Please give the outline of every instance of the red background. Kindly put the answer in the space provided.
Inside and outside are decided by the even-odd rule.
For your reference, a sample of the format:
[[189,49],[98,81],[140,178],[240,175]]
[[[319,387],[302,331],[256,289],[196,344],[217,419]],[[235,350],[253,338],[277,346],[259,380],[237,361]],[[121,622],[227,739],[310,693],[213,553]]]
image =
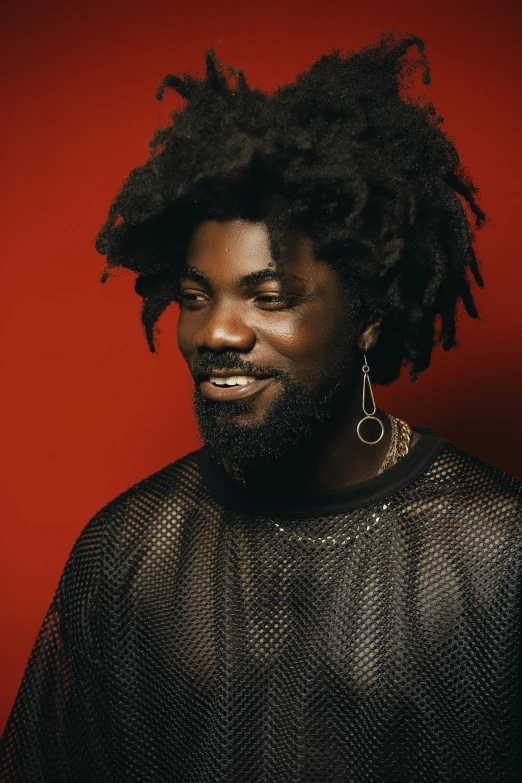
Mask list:
[[124,175],[147,155],[147,142],[157,124],[166,122],[169,106],[156,103],[153,95],[162,76],[169,71],[201,70],[204,50],[212,47],[222,59],[244,69],[251,83],[268,90],[292,77],[332,47],[359,47],[390,26],[425,37],[434,80],[432,96],[465,162],[478,181],[490,222],[478,242],[487,288],[477,296],[484,320],[462,322],[460,349],[436,355],[431,369],[412,387],[404,379],[388,389],[376,389],[381,406],[413,423],[429,426],[462,447],[522,479],[520,404],[522,331],[520,242],[520,41],[522,15],[515,0],[490,2],[454,0],[418,4],[404,0],[303,3],[269,0],[261,4],[223,0],[217,3],[57,0],[20,2],[4,11],[1,25],[3,227],[0,316],[3,330],[2,476],[4,480],[0,565],[2,606],[0,650],[0,726],[7,716],[37,632],[73,542],[86,522],[102,505],[135,482],[198,446],[190,411],[190,381],[175,347],[175,305],[163,315],[159,353],[149,354],[139,323],[140,299],[132,292],[132,275],[98,284],[104,261],[94,252],[93,238]]

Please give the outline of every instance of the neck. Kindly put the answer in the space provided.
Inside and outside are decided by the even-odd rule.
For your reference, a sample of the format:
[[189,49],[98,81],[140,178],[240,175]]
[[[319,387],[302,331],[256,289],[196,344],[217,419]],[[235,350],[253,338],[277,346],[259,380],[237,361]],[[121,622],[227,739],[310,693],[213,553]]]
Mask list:
[[[384,435],[377,445],[369,445],[362,442],[357,435],[357,424],[361,417],[359,400],[341,413],[339,418],[313,438],[270,464],[239,465],[247,487],[254,492],[258,490],[273,495],[290,494],[301,495],[309,492],[325,490],[362,482],[376,475],[385,458],[390,445],[391,427],[387,415],[378,409],[376,415],[384,425]],[[223,458],[223,463],[229,475],[234,475],[233,466],[230,461]],[[376,424],[375,433],[378,438],[379,428]]]

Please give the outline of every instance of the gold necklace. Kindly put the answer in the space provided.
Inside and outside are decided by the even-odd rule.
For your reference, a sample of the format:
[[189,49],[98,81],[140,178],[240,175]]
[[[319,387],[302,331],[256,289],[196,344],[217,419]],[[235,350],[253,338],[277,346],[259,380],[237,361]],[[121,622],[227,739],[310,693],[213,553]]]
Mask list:
[[[392,429],[390,444],[388,451],[376,475],[380,475],[392,463],[396,463],[409,452],[412,434],[412,429],[406,422],[391,415],[387,414]],[[235,463],[231,463],[232,474],[237,481],[245,486],[247,486],[243,471],[240,466]]]
[[381,519],[381,514],[389,508],[390,502],[385,502],[365,520],[363,526],[358,530],[351,530],[350,535],[343,537],[329,535],[323,538],[315,538],[296,531],[285,528],[273,518],[267,520],[268,527],[272,528],[277,534],[283,534],[284,538],[291,541],[297,541],[306,545],[317,545],[324,546],[345,545],[361,538],[369,532]]
[[410,446],[412,434],[412,429],[406,422],[391,415],[387,414],[391,424],[392,432],[390,446],[383,462],[378,471],[377,475],[381,474],[392,462],[397,462],[408,453]]

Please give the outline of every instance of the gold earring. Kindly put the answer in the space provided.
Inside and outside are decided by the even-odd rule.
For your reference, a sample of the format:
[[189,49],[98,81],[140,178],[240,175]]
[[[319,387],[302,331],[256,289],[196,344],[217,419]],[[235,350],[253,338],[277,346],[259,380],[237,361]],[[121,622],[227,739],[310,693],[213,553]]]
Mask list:
[[[365,415],[358,423],[357,428],[357,435],[362,442],[369,445],[375,445],[380,442],[384,435],[385,429],[381,420],[377,417],[375,415],[377,408],[374,397],[369,374],[370,369],[367,360],[366,354],[364,354],[363,377],[362,402],[362,408]],[[381,428],[381,433],[377,440],[371,441],[367,440],[361,435],[360,430],[362,423],[367,420],[374,420],[378,422]],[[366,392],[369,391],[369,393],[373,409],[374,410],[367,410],[366,403]]]

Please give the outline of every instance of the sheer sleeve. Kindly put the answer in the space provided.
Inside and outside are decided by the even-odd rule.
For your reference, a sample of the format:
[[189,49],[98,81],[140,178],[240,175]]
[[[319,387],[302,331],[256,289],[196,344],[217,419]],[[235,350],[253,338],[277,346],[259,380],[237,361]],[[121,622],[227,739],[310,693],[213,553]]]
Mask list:
[[102,509],[86,526],[75,543],[62,575],[54,598],[44,620],[29,658],[15,702],[0,742],[0,782],[5,783],[39,783],[97,781],[111,781],[108,736],[108,716],[104,699],[103,676],[97,632],[98,616],[98,588],[101,564],[101,546],[104,528],[104,514]]

